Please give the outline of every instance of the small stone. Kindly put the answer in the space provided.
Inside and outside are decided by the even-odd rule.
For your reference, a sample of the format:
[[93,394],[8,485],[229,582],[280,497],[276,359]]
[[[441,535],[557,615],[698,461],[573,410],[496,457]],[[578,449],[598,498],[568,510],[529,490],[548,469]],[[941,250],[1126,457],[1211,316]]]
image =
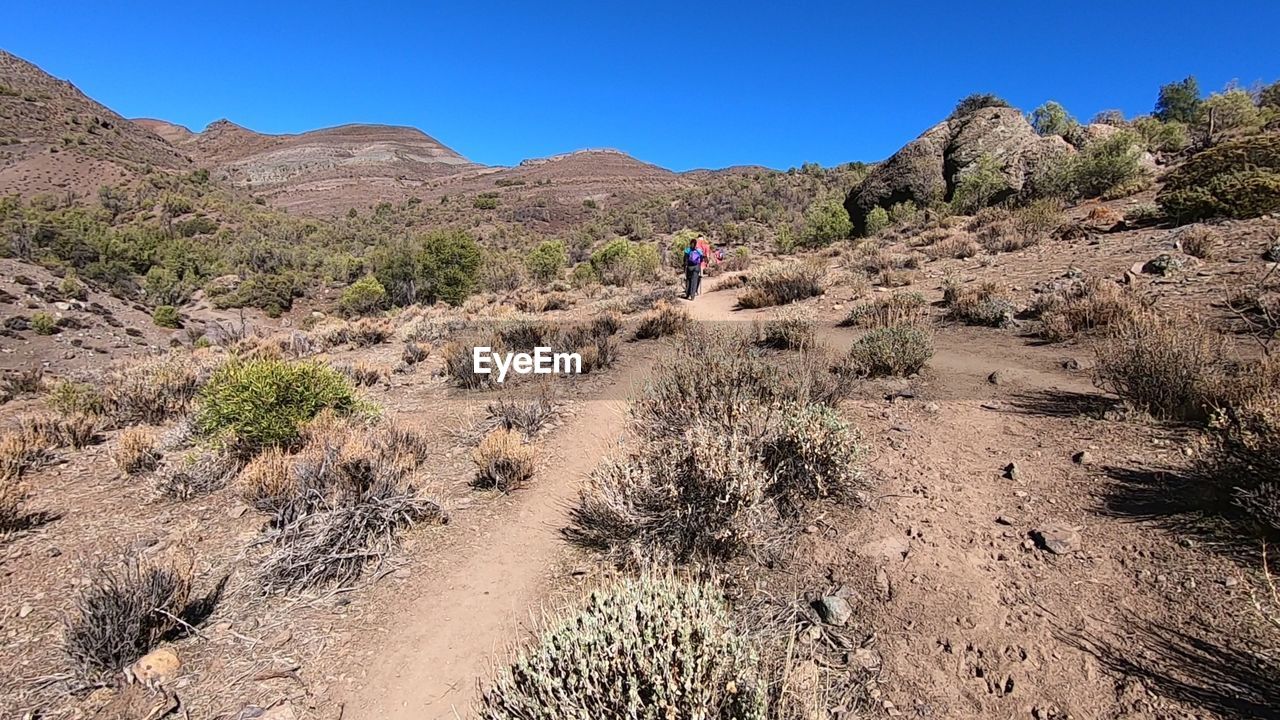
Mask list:
[[1031,537],[1037,546],[1054,554],[1061,555],[1067,554],[1075,550],[1080,543],[1079,533],[1073,529],[1054,526],[1049,526],[1044,528],[1031,531]]
[[815,604],[815,608],[824,623],[839,627],[845,626],[851,617],[852,609],[847,600],[842,597],[832,595],[823,597]]
[[994,521],[1000,525],[1011,526],[1015,524],[1013,520],[1007,516],[1003,515],[999,515]]
[[1067,358],[1061,361],[1061,365],[1063,369],[1072,371],[1079,370],[1081,366],[1080,362],[1074,358]]
[[24,604],[20,609],[18,613],[18,618],[25,618],[33,612],[34,608],[28,604]]
[[1222,580],[1222,586],[1229,588],[1237,586],[1239,584],[1239,580],[1234,577],[1229,577]]
[[1004,378],[1000,371],[998,370],[990,373],[987,378],[988,383],[994,385],[1000,385],[1004,379]]
[[128,668],[126,672],[126,677],[135,682],[139,682],[149,687],[165,686],[174,680],[181,666],[180,658],[174,649],[165,647],[153,651],[145,655]]
[[1021,467],[1015,462],[1010,462],[1004,469],[1004,476],[1008,479],[1016,481],[1021,479],[1022,475]]
[[228,508],[227,513],[228,517],[235,519],[242,517],[248,510],[248,506],[238,503]]
[[1092,458],[1089,452],[1084,449],[1073,454],[1072,460],[1075,464],[1084,465],[1091,462]]

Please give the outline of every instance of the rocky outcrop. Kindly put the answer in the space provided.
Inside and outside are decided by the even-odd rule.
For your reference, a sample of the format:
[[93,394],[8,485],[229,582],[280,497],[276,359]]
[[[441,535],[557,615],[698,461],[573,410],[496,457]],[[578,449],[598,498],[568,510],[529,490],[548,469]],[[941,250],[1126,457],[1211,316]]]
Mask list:
[[878,206],[886,208],[896,203],[910,200],[921,206],[950,199],[958,182],[976,167],[980,158],[987,154],[996,160],[1006,180],[1007,188],[993,199],[999,201],[1022,190],[1027,181],[1044,162],[1075,150],[1059,136],[1040,137],[1016,108],[987,107],[958,118],[950,119],[931,128],[874,169],[847,197],[845,204],[857,232],[864,231],[867,212]]

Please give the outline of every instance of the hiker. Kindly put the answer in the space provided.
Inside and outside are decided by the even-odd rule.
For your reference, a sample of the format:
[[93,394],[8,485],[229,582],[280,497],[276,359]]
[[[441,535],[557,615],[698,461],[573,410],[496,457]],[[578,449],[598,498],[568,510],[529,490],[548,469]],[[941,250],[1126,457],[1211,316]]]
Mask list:
[[695,299],[699,291],[702,271],[706,258],[702,250],[698,247],[699,243],[697,239],[690,239],[688,245],[683,251],[686,285],[685,299],[691,300]]

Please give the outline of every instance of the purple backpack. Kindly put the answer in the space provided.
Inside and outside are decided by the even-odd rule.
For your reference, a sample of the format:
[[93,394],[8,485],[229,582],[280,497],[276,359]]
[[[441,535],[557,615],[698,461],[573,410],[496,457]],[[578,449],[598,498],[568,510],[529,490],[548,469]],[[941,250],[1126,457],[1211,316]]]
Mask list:
[[696,266],[701,264],[703,260],[703,255],[701,251],[697,249],[693,249],[688,256],[688,264],[691,266]]

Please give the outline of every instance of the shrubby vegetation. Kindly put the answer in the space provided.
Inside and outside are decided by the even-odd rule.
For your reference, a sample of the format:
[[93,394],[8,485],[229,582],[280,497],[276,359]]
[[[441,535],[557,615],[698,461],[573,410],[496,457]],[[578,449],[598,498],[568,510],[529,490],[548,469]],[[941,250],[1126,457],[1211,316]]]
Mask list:
[[1249,218],[1280,209],[1280,133],[1267,133],[1226,142],[1195,155],[1183,165],[1168,174],[1157,200],[1168,215],[1182,222],[1215,217]]

